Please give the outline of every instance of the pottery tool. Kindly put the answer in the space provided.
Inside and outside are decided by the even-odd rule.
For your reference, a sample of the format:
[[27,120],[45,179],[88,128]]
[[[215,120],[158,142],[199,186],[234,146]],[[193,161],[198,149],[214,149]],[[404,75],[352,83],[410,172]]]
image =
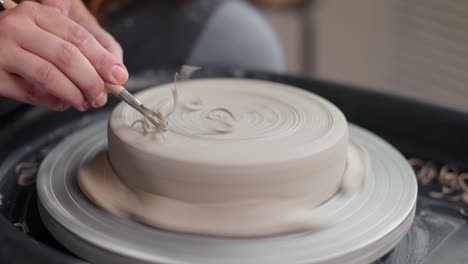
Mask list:
[[[110,84],[106,84],[105,87],[108,92],[110,92],[125,102],[144,116],[144,118],[152,124],[159,130],[163,132],[167,130],[167,121],[163,117],[161,113],[152,110],[145,106],[127,90],[121,85]],[[6,9],[10,9],[16,7],[18,4],[11,0],[0,0],[0,4]]]
[[0,0],[0,4],[5,8],[3,9],[10,9],[16,6],[17,4],[14,2],[10,0]]
[[155,126],[159,130],[166,132],[168,124],[167,121],[160,112],[154,111],[147,107],[146,107],[136,98],[127,90],[122,86],[120,85],[106,84],[106,89],[113,94],[118,97],[143,115],[145,119]]

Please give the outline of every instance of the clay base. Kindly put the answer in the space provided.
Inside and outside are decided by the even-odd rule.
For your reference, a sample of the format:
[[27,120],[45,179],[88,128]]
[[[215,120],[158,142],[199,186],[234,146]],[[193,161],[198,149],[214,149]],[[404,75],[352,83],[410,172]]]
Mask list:
[[[155,227],[172,231],[205,235],[236,237],[245,237],[262,236],[301,231],[324,227],[333,223],[325,211],[321,210],[314,198],[316,195],[293,200],[241,201],[234,201],[227,203],[188,203],[141,191],[135,191],[126,186],[114,172],[107,158],[107,152],[102,152],[93,159],[85,163],[78,171],[78,182],[84,194],[96,204],[113,214],[134,219],[138,221]],[[343,177],[342,190],[354,192],[360,189],[369,173],[369,160],[366,150],[351,142],[348,149],[348,162],[346,171]],[[319,190],[327,193],[328,197],[332,196],[338,191],[339,187],[332,190]]]

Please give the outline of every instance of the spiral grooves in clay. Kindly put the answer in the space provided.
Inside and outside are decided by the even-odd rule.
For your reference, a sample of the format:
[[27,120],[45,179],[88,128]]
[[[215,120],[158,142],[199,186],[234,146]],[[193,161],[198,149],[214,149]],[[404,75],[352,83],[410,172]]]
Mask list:
[[[205,89],[198,89],[197,93],[191,92],[189,83],[185,86],[181,82],[180,87],[180,105],[169,119],[169,133],[191,138],[196,138],[200,140],[216,140],[223,141],[284,140],[291,144],[300,144],[318,140],[333,129],[334,121],[343,124],[345,120],[338,114],[330,111],[330,107],[326,102],[308,93],[298,90],[292,93],[275,89],[268,91],[261,89],[256,92],[255,87],[245,88],[233,87],[234,89],[220,87],[219,89],[210,86]],[[152,101],[145,102],[150,108],[163,112],[168,112],[172,107],[172,101],[169,95],[161,88],[152,95],[142,96],[141,101],[150,96]],[[138,113],[127,107],[122,110],[122,117],[127,124],[133,124],[138,117]],[[219,127],[221,122],[232,128],[226,133],[213,133],[214,128]],[[203,100],[199,100],[199,93],[203,93]]]

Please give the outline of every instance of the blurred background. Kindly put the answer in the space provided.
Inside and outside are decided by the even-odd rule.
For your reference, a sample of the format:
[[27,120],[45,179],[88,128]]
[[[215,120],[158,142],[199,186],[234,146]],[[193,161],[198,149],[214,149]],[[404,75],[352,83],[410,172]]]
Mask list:
[[355,0],[351,1],[331,0],[252,0],[266,16],[277,31],[284,48],[288,72],[294,74],[307,75],[349,84],[415,97],[435,103],[468,110],[468,0]]

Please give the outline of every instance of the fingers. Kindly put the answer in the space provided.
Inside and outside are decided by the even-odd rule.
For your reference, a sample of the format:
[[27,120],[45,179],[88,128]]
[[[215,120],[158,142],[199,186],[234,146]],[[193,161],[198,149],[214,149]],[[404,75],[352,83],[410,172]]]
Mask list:
[[0,72],[0,80],[2,80],[2,88],[0,91],[0,96],[7,97],[15,100],[34,105],[48,109],[56,111],[63,111],[69,108],[69,104],[48,93],[43,89],[35,87],[23,78],[17,75],[11,74],[4,72]]
[[123,63],[123,50],[119,43],[115,40],[115,38],[106,31],[99,26],[99,25],[94,28],[88,29],[95,37],[100,44],[111,53],[114,57],[118,59],[119,62]]
[[[127,80],[128,74],[122,63],[100,44],[93,35],[81,26],[63,15],[56,9],[50,8],[27,0],[15,8],[0,13],[0,42],[3,46],[0,50],[0,72],[6,72],[3,77],[12,85],[8,87],[16,87],[19,91],[13,92],[9,89],[2,89],[0,93],[24,101],[39,105],[38,99],[44,100],[44,106],[55,109],[61,109],[69,104],[79,110],[86,110],[91,102],[94,107],[99,107],[105,104],[107,98],[107,94],[104,88],[104,81],[118,84]],[[113,46],[113,52],[118,55],[119,48],[113,45],[110,35],[100,34],[109,46]],[[13,74],[21,75],[21,79]],[[13,85],[16,80],[17,84]]]
[[101,107],[107,102],[107,93],[104,87],[104,82],[120,84],[127,80],[128,74],[124,66],[97,41],[94,36],[81,26],[70,19],[51,9],[42,5],[36,4],[28,4],[24,3],[22,8],[18,11],[31,16],[38,28],[29,27],[27,32],[23,31],[18,32],[22,46],[27,50],[49,61],[53,64],[69,78],[83,93],[90,104],[94,107]]
[[[37,27],[27,31],[17,33],[24,49],[41,57],[52,64],[65,75],[73,83],[78,87],[85,96],[87,101],[94,107],[101,107],[107,102],[107,93],[104,88],[104,82],[93,66],[77,47],[66,41]],[[41,40],[41,44],[39,45],[33,40]]]
[[[56,110],[63,110],[70,104],[74,104],[75,108],[82,110],[87,109],[85,100],[79,89],[53,65],[38,56],[28,52],[21,48],[21,42],[18,38],[18,33],[26,32],[34,25],[32,20],[28,16],[24,16],[24,7],[18,7],[0,13],[0,42],[3,46],[0,50],[0,78],[1,84],[0,91],[0,95],[12,98],[21,101],[37,105]],[[40,40],[36,43],[40,46]]]
[[[13,73],[21,76],[29,82],[29,92],[31,103],[38,104],[37,101],[46,97],[42,97],[42,93],[47,93],[66,102],[78,110],[83,111],[88,109],[89,105],[76,85],[54,65],[45,59],[38,56],[23,49],[18,48],[10,51],[12,59],[4,61],[3,68],[9,73]],[[37,90],[38,92],[39,86],[44,92],[36,94]],[[50,103],[49,101],[45,101],[46,105]],[[21,85],[23,90],[25,90],[24,85]],[[32,89],[31,87],[36,87],[36,89]]]
[[[83,3],[83,1],[74,1],[74,8],[70,10],[70,15],[77,23],[81,25],[89,31],[103,47],[109,51],[120,63],[123,63],[123,51],[120,45],[114,38],[114,37],[101,27],[96,19],[88,10]],[[47,0],[50,1],[62,1],[60,0]],[[67,0],[65,1],[71,1]]]
[[121,47],[115,39],[105,30],[101,27],[94,17],[88,10],[83,3],[83,1],[59,0],[42,0],[41,3],[48,6],[55,7],[60,9],[62,14],[69,17],[82,26],[91,33],[102,46],[107,50],[121,63],[123,62],[123,51]]
[[60,14],[48,10],[48,16],[36,16],[36,22],[39,27],[46,31],[51,33],[72,44],[78,48],[94,67],[101,77],[107,82],[117,84],[123,84],[128,78],[128,73],[125,67],[107,50],[97,41],[95,37],[82,26],[70,19]]

